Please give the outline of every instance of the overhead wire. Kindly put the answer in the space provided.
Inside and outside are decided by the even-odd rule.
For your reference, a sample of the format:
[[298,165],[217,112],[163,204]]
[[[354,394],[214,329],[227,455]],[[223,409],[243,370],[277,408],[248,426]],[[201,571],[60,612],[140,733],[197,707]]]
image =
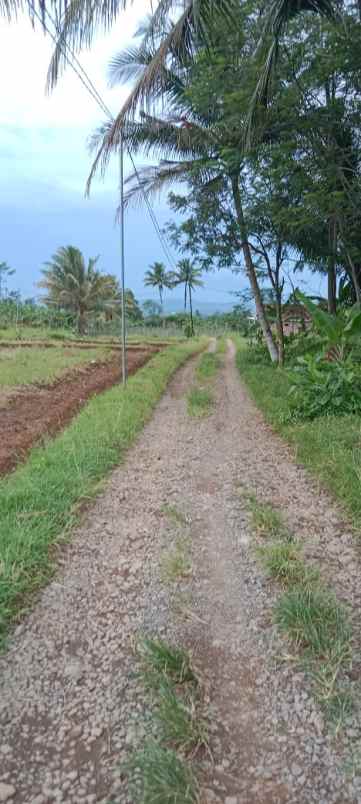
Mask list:
[[[55,34],[51,31],[46,23],[45,18],[41,16],[35,7],[31,4],[31,0],[26,0],[31,12],[38,20],[43,28],[61,52],[64,57],[66,62],[71,68],[77,76],[86,90],[101,109],[104,114],[113,122],[115,118],[107,105],[77,57],[75,53],[67,43],[59,41]],[[132,155],[128,145],[126,145],[126,150],[132,164],[133,169],[153,226],[167,261],[174,271],[176,267],[175,261],[170,251],[163,233],[158,222],[156,215],[150,203],[149,199],[142,186],[139,174]],[[58,34],[58,26],[56,21],[50,13],[48,9],[45,9],[45,14],[49,19]]]

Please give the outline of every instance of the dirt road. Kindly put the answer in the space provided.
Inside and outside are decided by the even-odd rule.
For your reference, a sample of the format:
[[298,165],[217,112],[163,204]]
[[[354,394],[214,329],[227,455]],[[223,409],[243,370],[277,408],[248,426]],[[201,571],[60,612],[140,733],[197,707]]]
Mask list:
[[[233,349],[230,344],[216,386],[217,403],[211,416],[200,421],[188,417],[185,397],[194,373],[194,361],[178,372],[148,426],[130,451],[125,465],[113,472],[104,491],[89,510],[70,547],[60,555],[59,576],[46,588],[33,612],[16,631],[6,655],[0,657],[0,800],[18,804],[132,802],[118,767],[144,734],[144,692],[136,671],[133,642],[144,630],[190,648],[204,677],[210,699],[211,754],[202,758],[198,771],[202,789],[202,804],[354,804],[361,801],[361,769],[348,761],[360,750],[361,729],[356,712],[343,737],[333,741],[303,675],[287,658],[287,647],[272,627],[272,603],[279,591],[265,576],[255,560],[243,491],[255,491],[261,497],[282,505],[289,523],[305,541],[306,552],[322,562],[326,579],[333,582],[341,596],[356,603],[359,598],[358,567],[350,536],[338,510],[293,461],[285,445],[269,430],[242,387],[234,363]],[[191,540],[192,574],[175,586],[164,581],[160,570],[164,553],[184,529]],[[183,525],[170,512],[181,512]]]

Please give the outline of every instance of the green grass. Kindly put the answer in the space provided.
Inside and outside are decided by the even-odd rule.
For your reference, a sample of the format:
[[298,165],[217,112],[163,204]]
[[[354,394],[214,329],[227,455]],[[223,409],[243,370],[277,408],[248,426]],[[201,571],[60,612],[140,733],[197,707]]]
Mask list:
[[161,559],[161,579],[168,583],[174,583],[185,577],[190,575],[191,571],[190,545],[189,541],[183,538],[176,541],[175,545],[164,553]]
[[361,417],[353,415],[318,418],[313,421],[291,424],[284,423],[289,410],[288,397],[291,382],[286,371],[266,365],[258,366],[249,365],[245,360],[246,348],[238,348],[237,363],[243,378],[250,390],[255,401],[274,428],[294,446],[297,460],[313,472],[323,486],[329,489],[344,506],[350,516],[356,528],[361,528]]
[[350,651],[351,630],[345,610],[338,602],[333,594],[319,587],[313,588],[305,586],[298,586],[287,592],[280,598],[275,607],[275,620],[282,631],[286,632],[296,645],[308,651],[313,657],[321,658],[339,656],[343,656]]
[[147,365],[130,378],[127,389],[117,386],[92,399],[64,432],[44,447],[33,449],[26,463],[2,481],[0,492],[0,515],[2,526],[0,534],[0,638],[4,635],[9,624],[28,602],[27,596],[48,579],[53,569],[49,548],[52,543],[69,537],[69,531],[78,519],[77,511],[83,501],[91,498],[99,489],[99,482],[110,469],[122,460],[126,451],[151,415],[171,376],[178,366],[205,344],[201,341],[192,341],[172,347],[155,355]]
[[0,340],[8,341],[25,340],[23,341],[38,340],[50,340],[54,339],[61,340],[73,340],[77,338],[71,330],[69,330],[60,328],[54,329],[47,327],[40,327],[22,326],[22,325],[18,327],[12,326],[0,329]]
[[275,509],[271,503],[265,502],[260,502],[255,495],[251,494],[246,496],[247,501],[251,515],[251,525],[257,536],[272,538],[291,538],[284,523],[281,513]]
[[301,551],[300,546],[293,542],[288,542],[282,541],[259,547],[257,552],[266,571],[276,580],[286,587],[297,585],[309,586],[315,584],[319,579],[319,573],[317,569],[312,567],[308,567],[303,561],[300,555]]
[[196,371],[196,375],[199,380],[202,381],[213,378],[216,374],[219,369],[220,365],[220,359],[218,355],[219,354],[207,352],[201,356]]
[[207,722],[203,714],[203,698],[199,681],[192,668],[189,653],[181,648],[172,646],[162,640],[149,638],[144,638],[138,645],[142,677],[146,688],[151,691],[151,702],[155,705],[151,720],[153,739],[147,741],[143,749],[135,754],[128,765],[128,773],[133,800],[143,804],[165,804],[169,801],[173,804],[185,804],[198,801],[198,787],[191,767],[189,763],[200,748],[207,746],[208,734]]
[[315,697],[324,710],[326,716],[337,732],[344,724],[353,707],[353,697],[349,681],[345,672],[350,667],[352,656],[352,630],[346,609],[340,604],[332,593],[317,585],[300,585],[294,587],[280,598],[275,607],[275,620],[281,630],[287,634],[301,652],[302,662],[312,680]]
[[2,348],[0,340],[0,387],[10,387],[16,385],[24,385],[37,382],[50,382],[72,368],[97,360],[103,360],[111,357],[110,349],[100,348],[79,349],[73,347],[67,351],[65,347],[42,348],[38,347],[26,348]]
[[191,417],[199,418],[207,416],[211,413],[214,402],[213,397],[209,389],[204,388],[192,387],[188,393],[187,398],[187,408],[188,412]]
[[144,672],[145,681],[151,677],[153,681],[157,680],[156,686],[161,685],[165,679],[177,685],[185,683],[197,684],[197,680],[191,666],[191,661],[188,652],[180,648],[171,646],[162,640],[144,638],[138,647]]
[[195,804],[198,800],[198,787],[191,768],[172,750],[164,747],[151,740],[146,743],[143,749],[135,754],[127,768],[133,795],[132,800],[138,804]]
[[178,525],[183,526],[187,526],[187,519],[185,515],[174,505],[166,504],[162,506],[161,511],[164,514],[172,521]]
[[175,748],[180,748],[184,753],[195,752],[202,746],[207,745],[207,729],[204,721],[198,714],[193,687],[188,695],[180,696],[176,689],[171,685],[166,684],[161,686],[158,693],[157,706],[155,712],[155,718],[158,724],[161,739],[169,743]]
[[227,336],[223,336],[217,340],[217,355],[221,355],[225,354],[227,347],[227,342],[228,338]]

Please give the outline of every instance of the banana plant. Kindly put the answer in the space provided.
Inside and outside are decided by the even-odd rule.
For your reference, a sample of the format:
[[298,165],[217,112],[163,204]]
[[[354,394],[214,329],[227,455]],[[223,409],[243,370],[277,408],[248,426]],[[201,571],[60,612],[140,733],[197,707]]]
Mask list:
[[340,311],[335,315],[330,314],[315,304],[306,296],[297,289],[296,296],[301,303],[305,306],[312,320],[314,328],[319,335],[326,346],[326,355],[327,359],[340,362],[344,361],[361,335],[361,310],[359,305],[355,305],[350,309]]

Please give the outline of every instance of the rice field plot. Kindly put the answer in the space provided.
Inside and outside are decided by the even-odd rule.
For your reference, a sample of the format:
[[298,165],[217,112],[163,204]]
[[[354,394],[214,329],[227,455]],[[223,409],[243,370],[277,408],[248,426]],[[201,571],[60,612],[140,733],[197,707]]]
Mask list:
[[[82,348],[62,346],[36,348],[0,348],[0,475],[7,473],[23,460],[31,447],[53,436],[66,425],[91,397],[110,388],[121,380],[121,351],[106,347]],[[131,375],[147,362],[159,348],[146,345],[130,348],[127,355],[128,371]]]

